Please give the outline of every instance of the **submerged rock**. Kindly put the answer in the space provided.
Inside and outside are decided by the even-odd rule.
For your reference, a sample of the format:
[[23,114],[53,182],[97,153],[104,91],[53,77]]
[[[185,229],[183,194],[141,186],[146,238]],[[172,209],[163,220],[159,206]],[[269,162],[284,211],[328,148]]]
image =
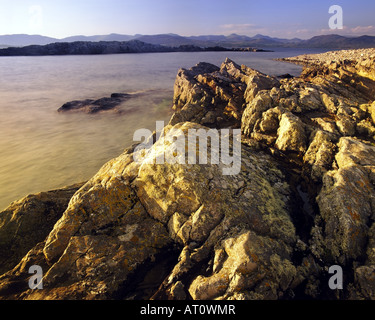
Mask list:
[[82,112],[90,114],[94,114],[100,112],[107,111],[115,109],[119,105],[132,97],[132,95],[124,93],[113,93],[110,97],[106,97],[95,100],[91,99],[79,100],[68,102],[58,109],[58,112]]

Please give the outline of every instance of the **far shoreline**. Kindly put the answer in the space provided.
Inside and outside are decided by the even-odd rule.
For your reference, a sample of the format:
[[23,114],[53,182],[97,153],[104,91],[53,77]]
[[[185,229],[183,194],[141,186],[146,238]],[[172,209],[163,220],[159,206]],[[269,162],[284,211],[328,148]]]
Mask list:
[[132,40],[130,41],[107,41],[93,42],[87,41],[65,42],[58,42],[45,45],[33,45],[21,47],[11,47],[0,49],[0,56],[51,56],[74,55],[97,55],[118,54],[141,53],[156,53],[179,52],[273,52],[275,51],[265,49],[249,47],[229,47],[217,46],[201,47],[193,45],[181,45],[177,47],[150,44],[137,40]]

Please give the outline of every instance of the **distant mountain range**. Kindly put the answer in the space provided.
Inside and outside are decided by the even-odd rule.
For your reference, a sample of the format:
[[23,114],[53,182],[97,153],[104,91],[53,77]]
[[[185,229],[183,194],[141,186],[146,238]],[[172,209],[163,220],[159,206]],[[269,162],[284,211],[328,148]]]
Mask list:
[[229,48],[252,47],[260,48],[281,47],[304,48],[350,49],[375,47],[375,36],[346,37],[338,35],[325,35],[317,36],[307,40],[297,39],[299,38],[289,39],[274,38],[259,34],[252,37],[242,35],[232,34],[228,36],[220,35],[207,35],[186,37],[175,34],[141,35],[126,35],[116,34],[89,36],[75,36],[59,39],[37,35],[16,34],[14,35],[4,35],[0,36],[0,47],[19,47],[31,45],[44,45],[52,43],[71,42],[83,41],[87,42],[112,41],[122,41],[138,40],[149,44],[173,47],[187,45],[201,47],[210,47],[217,46]]

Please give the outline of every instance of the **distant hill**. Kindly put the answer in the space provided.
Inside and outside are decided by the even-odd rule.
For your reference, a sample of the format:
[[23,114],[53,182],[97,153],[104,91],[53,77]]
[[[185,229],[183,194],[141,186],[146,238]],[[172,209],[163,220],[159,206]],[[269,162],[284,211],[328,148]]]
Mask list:
[[11,47],[4,49],[0,49],[0,56],[32,56],[55,55],[80,55],[103,54],[132,53],[163,52],[167,52],[171,51],[171,48],[163,46],[144,43],[138,40],[122,41],[105,41],[93,42],[87,41],[65,42],[60,42],[43,45],[33,45],[22,47]]
[[77,36],[73,36],[62,39],[57,39],[52,42],[66,42],[85,41],[90,41],[94,42],[103,41],[127,41],[135,39],[137,36],[126,35],[116,34],[108,34],[110,35],[105,35],[85,36],[81,35]]
[[105,35],[85,36],[81,35],[73,36],[61,39],[37,35],[17,34],[12,35],[0,35],[0,46],[2,47],[7,46],[20,47],[32,45],[46,45],[51,43],[62,42],[88,41],[98,42],[99,41],[127,41],[135,39],[138,35],[133,36],[129,35],[113,34]]
[[264,51],[263,49],[245,48],[226,48],[217,46],[204,48],[192,45],[181,45],[177,47],[155,44],[146,43],[139,40],[131,40],[129,41],[85,41],[63,42],[57,42],[44,45],[32,45],[21,47],[9,47],[1,49],[0,46],[0,56],[34,56],[57,55],[78,55],[109,54],[132,53],[172,52],[190,52],[213,51]]
[[274,38],[264,35],[258,34],[252,37],[243,35],[233,34],[227,36],[221,35],[206,35],[186,37],[171,33],[169,34],[145,35],[125,35],[117,34],[86,36],[81,35],[69,37],[62,39],[51,38],[38,35],[29,35],[21,34],[0,36],[0,47],[12,46],[19,47],[31,45],[44,45],[52,43],[60,42],[64,43],[68,42],[87,41],[95,42],[104,41],[124,41],[137,40],[154,45],[158,45],[170,47],[188,46],[207,47],[212,47],[216,46],[230,48],[252,47],[261,48],[279,47],[302,48],[354,49],[375,47],[375,36],[347,37],[336,35],[325,35],[317,36],[307,40],[302,40],[297,38],[291,39]]
[[301,47],[316,48],[328,48],[347,49],[370,48],[375,47],[375,37],[371,36],[364,36],[353,38],[344,37],[339,35],[323,35],[321,36],[317,36],[307,40],[297,43],[297,46]]
[[0,46],[25,46],[35,44],[41,45],[45,45],[54,42],[56,42],[56,39],[54,38],[37,35],[17,34],[13,35],[1,35],[0,38]]
[[209,35],[185,37],[170,34],[166,35],[161,35],[143,36],[136,38],[142,41],[154,44],[173,46],[190,45],[205,47],[214,46],[237,48],[235,47],[244,47],[267,48],[274,47],[307,48],[347,49],[368,48],[375,47],[375,36],[347,37],[336,35],[325,35],[317,36],[307,40],[303,40],[296,38],[291,39],[275,38],[259,34],[252,37],[234,34],[228,36],[218,35]]
[[175,47],[182,45],[198,45],[199,47],[200,42],[198,41],[194,41],[188,38],[173,34],[161,34],[157,35],[143,35],[139,37],[137,37],[137,40],[156,45],[161,45]]

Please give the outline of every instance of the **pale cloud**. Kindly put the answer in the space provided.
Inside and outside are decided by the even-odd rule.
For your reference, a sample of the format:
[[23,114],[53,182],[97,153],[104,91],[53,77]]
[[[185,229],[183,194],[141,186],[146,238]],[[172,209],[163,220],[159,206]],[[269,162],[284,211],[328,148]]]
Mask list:
[[253,24],[223,24],[225,25],[221,25],[220,28],[223,32],[230,33],[238,33],[247,34],[252,33],[260,28]]
[[[295,37],[303,39],[308,39],[315,36],[322,35],[339,34],[337,35],[357,37],[365,35],[375,36],[375,26],[360,26],[349,28],[351,27],[344,26],[343,29],[332,29],[328,28],[318,29],[308,29],[304,28],[292,30],[277,31],[280,36],[280,32],[284,35],[280,37],[291,38]],[[272,31],[266,35],[276,35],[276,31],[274,34]]]
[[240,34],[249,36],[253,36],[256,34],[262,34],[266,36],[282,38],[293,38],[297,37],[306,38],[311,37],[315,35],[311,30],[305,29],[296,29],[296,26],[291,27],[290,25],[288,29],[269,28],[252,24],[226,24],[219,27],[222,33],[229,34],[233,33]]
[[322,34],[338,34],[348,36],[359,36],[366,35],[375,36],[375,26],[359,26],[351,28],[344,25],[343,29],[321,29],[319,33]]
[[313,29],[301,28],[301,25],[287,26],[283,28],[270,28],[248,23],[250,24],[228,24],[220,25],[219,28],[220,32],[227,34],[235,33],[249,36],[253,36],[256,34],[261,34],[273,37],[284,38],[295,38],[308,39],[314,36],[321,35],[337,34],[345,36],[351,36],[355,37],[365,35],[375,36],[375,25],[365,26],[348,27],[344,25],[343,29],[332,29],[328,28],[318,29]]
[[[281,36],[285,37],[288,36],[284,34],[289,34],[288,32],[284,32],[280,33],[280,30],[277,30],[264,27],[253,24],[226,24],[220,26],[220,32],[222,32],[226,34],[231,34],[233,33],[242,35],[253,36],[257,34],[260,34],[273,37],[281,37]],[[290,36],[291,35],[295,32],[290,32]]]
[[375,35],[375,26],[357,26],[357,27],[349,29],[352,34],[359,35]]

